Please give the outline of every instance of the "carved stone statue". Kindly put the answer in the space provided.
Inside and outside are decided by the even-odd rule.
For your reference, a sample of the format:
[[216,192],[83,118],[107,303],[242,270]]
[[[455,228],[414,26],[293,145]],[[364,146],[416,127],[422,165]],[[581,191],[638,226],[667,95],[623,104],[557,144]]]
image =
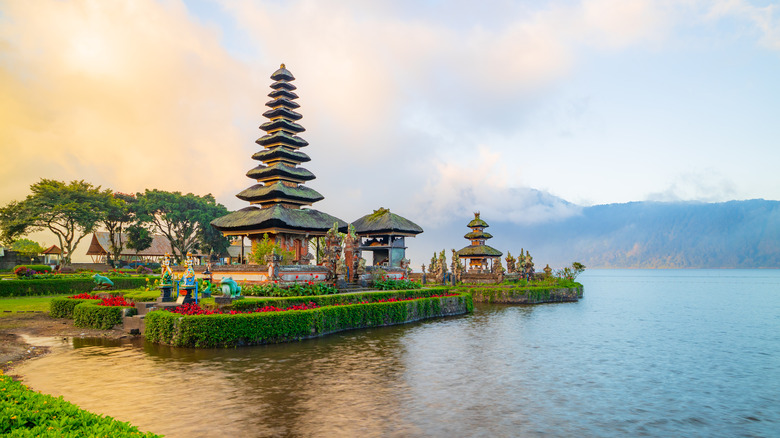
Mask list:
[[193,267],[193,261],[192,254],[188,253],[187,255],[185,272],[182,274],[181,283],[181,288],[195,288],[195,273]]
[[506,260],[507,265],[506,269],[507,273],[514,273],[516,272],[515,261],[514,257],[511,254],[511,252],[507,252],[507,256],[505,260]]
[[362,257],[358,259],[357,274],[358,277],[362,276],[366,271],[366,260]]
[[534,266],[533,259],[529,252],[527,250],[524,262],[525,266],[524,270],[525,270],[526,279],[529,281],[533,277],[534,271]]
[[268,279],[271,281],[275,280],[279,278],[279,265],[283,257],[274,251],[273,251],[265,256],[265,261],[267,265],[268,269]]
[[167,252],[163,259],[161,275],[161,282],[160,282],[162,286],[168,286],[172,285],[173,281],[173,275],[170,266],[170,256]]
[[337,224],[335,222],[333,226],[326,234],[325,239],[325,265],[328,269],[327,281],[331,282],[335,282],[337,275],[338,266],[337,265],[341,257],[342,247],[341,249],[342,238],[338,230]]
[[404,277],[408,277],[410,273],[410,269],[409,267],[411,262],[408,258],[403,258],[400,262],[400,266],[404,271]]
[[549,267],[549,264],[547,264],[545,268],[543,270],[545,274],[545,277],[550,277],[552,273],[552,268]]

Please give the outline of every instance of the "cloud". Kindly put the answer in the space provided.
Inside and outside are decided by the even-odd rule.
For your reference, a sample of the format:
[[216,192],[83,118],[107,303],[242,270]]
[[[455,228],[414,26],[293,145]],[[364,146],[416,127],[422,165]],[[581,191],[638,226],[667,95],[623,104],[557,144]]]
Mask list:
[[751,29],[757,30],[761,35],[761,43],[765,46],[773,50],[780,50],[780,5],[774,4],[770,4],[762,6],[757,6],[746,0],[720,0],[711,3],[705,16],[706,19],[717,21],[727,18],[734,17],[746,21],[751,24]]
[[723,202],[734,198],[737,191],[734,183],[719,172],[712,169],[698,172],[692,172],[678,175],[668,187],[660,192],[652,193],[647,196],[647,201],[671,202],[691,200],[695,200],[705,202]]
[[4,4],[0,32],[0,113],[4,127],[0,132],[4,184],[0,191],[0,202],[21,198],[20,194],[41,177],[66,180],[81,179],[128,192],[154,187],[195,193],[222,192],[234,183],[228,179],[213,177],[234,169],[236,160],[246,157],[246,152],[232,146],[243,141],[232,122],[236,111],[246,112],[247,100],[241,89],[249,82],[247,68],[229,57],[219,43],[219,30],[194,24],[181,2],[74,2],[46,1],[33,3],[11,2]]
[[480,147],[476,154],[471,154],[466,162],[458,163],[443,160],[435,165],[436,172],[431,174],[426,185],[415,198],[423,223],[435,225],[469,217],[474,212],[480,211],[486,217],[492,217],[520,224],[530,224],[553,220],[559,220],[581,213],[581,208],[546,193],[524,187],[519,187],[513,182],[515,178],[502,157],[485,147]]

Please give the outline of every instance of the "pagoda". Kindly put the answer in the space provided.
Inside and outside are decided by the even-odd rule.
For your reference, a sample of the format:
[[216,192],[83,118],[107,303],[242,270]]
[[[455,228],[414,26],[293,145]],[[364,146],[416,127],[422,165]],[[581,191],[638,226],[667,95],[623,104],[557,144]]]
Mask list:
[[470,245],[458,251],[457,254],[461,259],[468,259],[468,270],[476,272],[489,272],[490,268],[489,263],[494,258],[503,256],[501,252],[485,244],[486,240],[492,238],[492,235],[483,230],[489,226],[485,221],[480,218],[480,213],[476,212],[473,220],[469,222],[467,226],[473,230],[463,237],[470,241]]
[[298,165],[310,161],[309,156],[299,150],[309,143],[297,135],[306,129],[297,123],[302,117],[296,110],[300,105],[293,101],[299,97],[294,91],[297,87],[291,83],[295,78],[283,63],[272,75],[271,92],[267,95],[273,99],[265,104],[271,109],[262,114],[269,119],[259,127],[267,133],[255,142],[264,148],[251,157],[262,163],[247,172],[246,176],[258,183],[237,194],[238,198],[249,202],[250,206],[214,220],[210,224],[227,236],[247,236],[253,242],[263,238],[266,234],[283,248],[294,252],[294,262],[307,263],[310,258],[308,251],[309,237],[322,236],[335,224],[339,230],[346,230],[347,223],[331,215],[305,207],[325,198],[321,194],[303,184],[314,179],[314,174]]
[[385,208],[380,208],[371,214],[364,216],[353,222],[357,236],[361,238],[359,250],[372,252],[373,256],[372,265],[379,266],[400,267],[402,262],[405,258],[405,237],[413,237],[423,232],[422,228],[413,222],[396,214]]

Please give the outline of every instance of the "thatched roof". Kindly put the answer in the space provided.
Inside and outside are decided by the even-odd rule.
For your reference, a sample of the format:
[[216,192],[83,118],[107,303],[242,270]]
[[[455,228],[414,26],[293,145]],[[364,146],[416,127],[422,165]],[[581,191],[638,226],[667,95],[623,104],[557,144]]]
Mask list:
[[471,240],[480,239],[489,239],[493,237],[491,234],[483,231],[475,231],[467,233],[464,237],[464,238]]
[[248,188],[236,195],[240,199],[252,202],[267,202],[276,199],[280,199],[299,204],[310,204],[318,201],[324,199],[322,195],[313,189],[302,185],[295,187],[290,187],[280,182],[276,182],[268,185],[257,184]]
[[501,257],[503,253],[489,246],[485,245],[470,245],[458,251],[457,253],[459,257],[469,258],[488,257]]
[[355,227],[356,234],[363,235],[391,234],[413,236],[422,233],[423,229],[419,226],[411,221],[396,214],[390,212],[389,209],[381,208],[370,214],[362,217],[351,224]]
[[[162,235],[152,235],[153,240],[150,247],[137,253],[132,249],[125,247],[128,240],[127,234],[122,233],[122,240],[124,248],[120,254],[122,256],[149,256],[154,257],[163,256],[167,253],[172,255],[173,253],[170,243],[166,237]],[[87,251],[86,255],[104,255],[110,253],[110,241],[108,232],[94,232],[92,238],[89,249]],[[199,253],[197,255],[204,255]]]
[[276,228],[298,230],[305,232],[325,233],[336,223],[340,231],[346,231],[347,223],[331,215],[312,209],[300,209],[286,208],[278,204],[270,207],[262,208],[252,206],[236,211],[212,221],[211,225],[223,232],[236,231],[249,231]]
[[479,212],[475,212],[474,214],[475,216],[473,220],[469,222],[467,226],[471,228],[479,227],[483,227],[484,228],[489,226],[487,223],[480,218],[480,214]]

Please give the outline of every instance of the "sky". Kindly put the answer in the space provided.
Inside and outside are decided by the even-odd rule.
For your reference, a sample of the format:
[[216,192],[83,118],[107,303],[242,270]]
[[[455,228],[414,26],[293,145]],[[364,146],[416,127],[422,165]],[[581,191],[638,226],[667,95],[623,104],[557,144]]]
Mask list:
[[150,188],[212,195],[231,211],[248,205],[234,195],[255,183],[244,174],[258,164],[249,157],[256,151],[272,73],[283,63],[295,75],[307,153],[313,160],[303,165],[318,177],[306,184],[326,197],[312,207],[350,222],[383,206],[429,229],[467,221],[476,210],[486,219],[531,223],[565,218],[590,205],[651,200],[717,202],[738,199],[780,199],[780,24],[780,2],[737,0],[646,0],[457,1],[296,1],[104,1],[0,0],[0,205],[24,198],[39,179],[82,180],[128,194]]

